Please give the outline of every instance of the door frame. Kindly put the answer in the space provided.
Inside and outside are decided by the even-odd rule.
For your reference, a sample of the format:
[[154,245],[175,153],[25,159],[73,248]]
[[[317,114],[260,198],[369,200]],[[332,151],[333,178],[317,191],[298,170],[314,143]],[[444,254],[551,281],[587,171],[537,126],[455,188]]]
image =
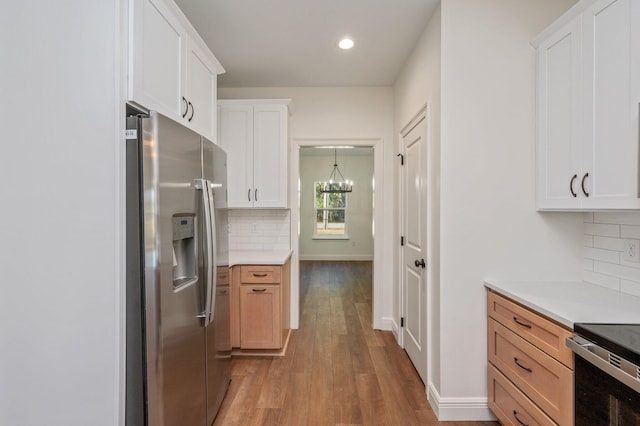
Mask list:
[[383,138],[292,138],[290,157],[289,204],[291,208],[290,229],[292,254],[291,259],[291,328],[295,329],[299,328],[300,308],[299,261],[299,240],[300,218],[299,187],[300,171],[299,164],[300,148],[318,146],[346,146],[369,147],[373,149],[374,165],[374,180],[373,195],[375,202],[373,212],[373,223],[374,240],[372,321],[374,329],[385,329],[385,319],[380,315],[383,311],[383,268],[384,228],[383,167]]
[[[425,211],[427,216],[425,221],[427,237],[425,244],[427,268],[426,274],[425,303],[426,319],[425,336],[426,347],[425,354],[427,358],[426,366],[425,389],[427,391],[431,376],[432,344],[433,304],[432,292],[438,270],[436,243],[437,238],[434,234],[437,230],[437,222],[434,217],[434,207],[433,199],[436,189],[436,173],[433,168],[435,163],[432,142],[431,104],[427,101],[418,111],[401,129],[398,135],[398,152],[402,155],[403,161],[406,154],[402,145],[403,136],[421,120],[425,120],[425,133],[424,137],[427,162],[426,190],[427,190]],[[405,307],[404,256],[402,248],[398,243],[396,277],[397,287],[397,309],[398,314],[397,321],[398,331],[396,335],[397,343],[405,349],[404,332],[400,326],[400,318],[405,316]],[[404,175],[403,166],[399,166],[397,189],[399,193],[396,229],[399,236],[403,236],[404,198]]]

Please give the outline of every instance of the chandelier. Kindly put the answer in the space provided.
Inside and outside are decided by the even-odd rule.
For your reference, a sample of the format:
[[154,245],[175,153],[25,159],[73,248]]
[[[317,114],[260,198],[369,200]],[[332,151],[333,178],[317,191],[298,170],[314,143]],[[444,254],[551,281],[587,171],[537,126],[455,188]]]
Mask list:
[[[347,180],[344,178],[338,167],[337,160],[337,151],[338,150],[334,149],[334,164],[333,169],[327,181],[322,182],[320,192],[323,193],[345,193],[352,192],[353,181]],[[336,179],[339,177],[339,180]]]

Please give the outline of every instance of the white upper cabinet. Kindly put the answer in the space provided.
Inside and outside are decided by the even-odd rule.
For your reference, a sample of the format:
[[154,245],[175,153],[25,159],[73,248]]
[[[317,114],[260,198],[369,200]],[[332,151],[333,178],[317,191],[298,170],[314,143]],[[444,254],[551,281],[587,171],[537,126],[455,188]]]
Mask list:
[[640,2],[632,0],[591,0],[580,2],[538,39],[538,53],[537,207],[541,210],[603,210],[640,209],[638,163],[640,83]]
[[225,71],[215,57],[208,49],[195,30],[172,0],[130,0],[129,5],[130,15],[128,77],[128,99],[149,110],[155,110],[183,124],[215,142],[216,128],[216,112],[217,75]]
[[580,200],[577,196],[578,170],[581,165],[580,116],[581,90],[580,82],[581,62],[580,40],[581,36],[581,19],[574,19],[555,32],[538,46],[538,115],[537,175],[538,208],[580,208]]
[[204,50],[189,36],[187,40],[186,83],[186,91],[187,111],[184,117],[194,130],[215,142],[216,128],[217,80],[217,68],[210,58],[210,52]]
[[288,145],[288,124],[290,100],[220,100],[218,104],[218,133],[221,146],[227,153],[228,179],[228,199],[230,208],[287,208]]

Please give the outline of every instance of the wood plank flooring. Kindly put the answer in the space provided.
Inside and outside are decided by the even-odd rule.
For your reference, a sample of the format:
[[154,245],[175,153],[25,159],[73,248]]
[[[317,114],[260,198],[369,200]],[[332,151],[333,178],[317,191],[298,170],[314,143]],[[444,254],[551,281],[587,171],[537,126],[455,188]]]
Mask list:
[[372,262],[301,262],[301,309],[300,328],[293,331],[285,357],[235,357],[232,361],[232,382],[214,425],[275,425],[290,426],[313,425],[447,425],[451,426],[474,425],[499,425],[493,422],[438,422],[426,399],[425,388],[405,352],[397,345],[391,332],[373,330],[371,319],[372,285]]

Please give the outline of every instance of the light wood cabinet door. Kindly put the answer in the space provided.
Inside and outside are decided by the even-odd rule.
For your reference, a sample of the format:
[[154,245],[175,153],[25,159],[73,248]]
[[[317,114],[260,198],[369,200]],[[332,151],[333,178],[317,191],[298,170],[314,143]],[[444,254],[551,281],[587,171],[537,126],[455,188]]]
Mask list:
[[235,348],[240,347],[240,286],[241,282],[240,275],[241,266],[233,266],[230,269],[230,328],[231,347]]
[[240,314],[241,349],[277,349],[282,347],[281,310],[280,288],[279,285],[250,285],[244,284],[240,286]]

